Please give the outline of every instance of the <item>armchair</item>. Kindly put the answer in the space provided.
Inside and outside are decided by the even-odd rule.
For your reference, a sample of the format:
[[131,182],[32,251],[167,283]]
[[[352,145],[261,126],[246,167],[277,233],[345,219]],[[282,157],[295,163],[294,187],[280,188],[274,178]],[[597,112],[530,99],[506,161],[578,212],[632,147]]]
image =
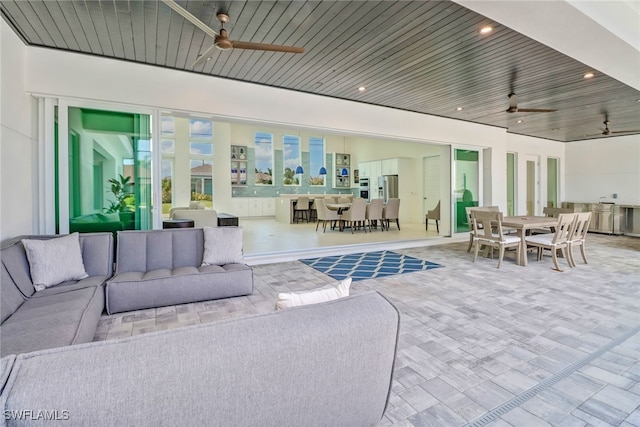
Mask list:
[[426,213],[425,225],[427,232],[428,230],[428,223],[430,219],[435,220],[436,224],[437,231],[439,234],[439,220],[441,219],[440,214],[440,201],[439,201],[434,209],[430,210]]

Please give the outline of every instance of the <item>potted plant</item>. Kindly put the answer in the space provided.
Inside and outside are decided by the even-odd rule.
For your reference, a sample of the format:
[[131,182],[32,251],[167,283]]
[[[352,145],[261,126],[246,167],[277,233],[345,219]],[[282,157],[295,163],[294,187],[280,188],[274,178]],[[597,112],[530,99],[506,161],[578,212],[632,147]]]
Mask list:
[[134,196],[125,191],[130,184],[131,176],[124,177],[123,175],[119,175],[119,179],[112,178],[108,180],[110,187],[109,192],[111,192],[115,198],[115,200],[110,201],[108,206],[105,210],[106,213],[118,213],[124,229],[129,229],[134,228],[134,210],[131,204],[133,197]]

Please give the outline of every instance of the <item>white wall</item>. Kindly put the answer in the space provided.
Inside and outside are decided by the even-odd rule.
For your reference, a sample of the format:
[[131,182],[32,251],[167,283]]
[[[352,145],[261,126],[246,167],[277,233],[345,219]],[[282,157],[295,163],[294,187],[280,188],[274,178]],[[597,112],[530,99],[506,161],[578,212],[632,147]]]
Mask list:
[[1,195],[0,218],[0,240],[22,234],[30,234],[34,231],[35,207],[34,186],[37,161],[31,112],[33,99],[25,93],[25,68],[27,52],[25,47],[12,30],[0,18],[0,61],[2,65],[0,73],[0,191]]
[[[640,205],[640,135],[631,135],[575,142],[566,144],[566,165],[565,176],[566,184],[565,201],[582,202],[598,202],[602,196],[607,196],[604,200],[617,203]],[[618,193],[618,199],[613,199],[613,193]]]
[[[564,152],[563,144],[506,134],[505,129],[307,94],[297,92],[115,60],[31,47],[26,49],[3,22],[2,56],[10,55],[11,60],[2,60],[2,88],[11,90],[10,96],[2,96],[2,102],[11,105],[12,116],[6,120],[3,112],[3,133],[17,134],[6,149],[3,141],[3,168],[7,163],[8,171],[2,170],[2,204],[30,195],[37,171],[30,161],[36,154],[33,149],[31,126],[38,119],[32,113],[27,94],[101,101],[173,111],[190,112],[230,124],[224,133],[216,134],[216,154],[224,155],[221,141],[234,141],[234,123],[249,123],[253,126],[302,129],[315,135],[322,134],[327,140],[327,152],[341,151],[342,138],[335,135],[346,135],[349,146],[361,139],[369,140],[370,148],[358,153],[353,162],[403,156],[397,149],[414,143],[425,144],[425,153],[430,144],[453,145],[483,149],[491,156],[491,181],[484,186],[492,204],[506,205],[506,149],[517,151],[521,148],[545,155]],[[1,237],[31,231],[35,215],[26,215],[22,209],[19,214],[11,211],[2,220],[2,227],[10,231]],[[216,189],[217,199],[224,210],[231,199],[231,190],[222,193]],[[11,182],[11,188],[5,177],[14,175],[25,179],[18,184]],[[31,212],[34,198],[20,204]],[[215,167],[216,173],[228,175],[224,168]],[[416,168],[421,168],[421,158],[425,155],[420,153]],[[416,182],[422,182],[418,173]]]

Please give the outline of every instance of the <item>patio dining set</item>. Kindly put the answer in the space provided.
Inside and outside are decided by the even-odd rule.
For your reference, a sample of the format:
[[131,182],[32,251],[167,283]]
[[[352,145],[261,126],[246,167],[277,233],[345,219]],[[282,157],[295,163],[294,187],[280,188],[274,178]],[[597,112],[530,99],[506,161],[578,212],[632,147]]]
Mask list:
[[516,264],[523,266],[527,266],[527,252],[529,248],[536,249],[537,261],[543,261],[545,251],[549,251],[552,259],[554,270],[561,271],[559,257],[565,258],[568,266],[572,268],[576,266],[573,249],[578,246],[583,260],[586,264],[585,241],[591,218],[591,212],[574,213],[567,209],[557,208],[545,208],[545,216],[504,216],[497,206],[467,208],[467,216],[471,227],[469,245],[467,251],[474,249],[473,263],[481,249],[485,248],[487,254],[493,255],[493,249],[498,249],[498,269],[501,266],[506,248],[514,248],[516,252]]

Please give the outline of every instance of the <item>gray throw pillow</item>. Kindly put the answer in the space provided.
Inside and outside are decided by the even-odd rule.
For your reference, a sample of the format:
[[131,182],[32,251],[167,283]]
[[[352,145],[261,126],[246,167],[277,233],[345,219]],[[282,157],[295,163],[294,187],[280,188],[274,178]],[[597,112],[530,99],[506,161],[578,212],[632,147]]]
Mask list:
[[204,227],[204,252],[202,265],[222,265],[234,263],[244,263],[242,247],[243,230],[242,227],[225,226],[223,227]]
[[67,236],[47,240],[21,239],[24,246],[29,264],[32,281],[36,291],[40,291],[67,281],[78,280],[88,277],[83,262],[79,239],[79,233],[75,232]]

